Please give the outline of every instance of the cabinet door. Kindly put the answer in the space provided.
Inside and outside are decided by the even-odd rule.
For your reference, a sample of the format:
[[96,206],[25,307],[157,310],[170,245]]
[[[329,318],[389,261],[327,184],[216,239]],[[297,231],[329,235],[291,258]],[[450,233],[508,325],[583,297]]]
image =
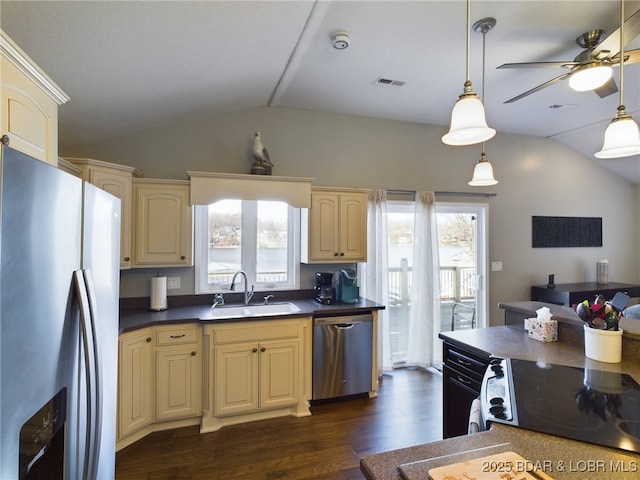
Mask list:
[[120,269],[127,269],[131,267],[131,189],[132,185],[130,173],[108,172],[96,169],[91,169],[89,182],[95,185],[115,196],[121,200],[121,227],[120,250]]
[[274,341],[260,343],[260,409],[266,409],[286,407],[294,405],[298,402],[299,383],[299,341]]
[[[2,73],[2,81],[0,87],[1,94],[0,135],[7,134],[10,139],[10,146],[19,151],[56,166],[58,162],[58,103],[34,81],[31,75],[25,73],[12,62],[6,59],[3,52],[0,69]],[[23,65],[23,68],[37,69],[36,65]],[[56,87],[52,82],[50,87]],[[3,48],[5,38],[3,34]]]
[[470,408],[473,400],[479,396],[479,385],[474,385],[473,380],[446,366],[443,370],[443,438],[449,438],[455,436],[464,435],[468,433],[468,424]]
[[340,246],[339,257],[345,261],[366,261],[366,223],[367,207],[366,196],[361,194],[356,194],[352,195],[340,195],[340,204],[339,227]]
[[215,370],[214,383],[215,387],[214,406],[214,415],[219,416],[226,416],[250,412],[258,410],[258,343],[244,343],[219,346],[215,347]]
[[325,194],[313,193],[312,198],[311,223],[310,227],[312,231],[309,238],[310,242],[311,260],[318,261],[334,261],[339,255],[340,232],[338,231],[340,210],[339,205],[339,196],[332,194]]
[[134,187],[136,204],[135,209],[136,213],[135,224],[136,231],[135,238],[135,252],[134,265],[142,267],[161,266],[188,266],[192,264],[192,209],[189,203],[188,185],[148,184],[138,184]]
[[156,369],[157,373],[156,394],[156,419],[160,421],[201,415],[200,386],[200,368],[201,356],[197,344],[172,348],[159,348],[156,353]]
[[119,342],[119,368],[118,405],[118,438],[121,439],[145,426],[149,425],[153,420],[153,394],[154,390],[153,373],[153,352],[152,333],[151,328],[121,335]]

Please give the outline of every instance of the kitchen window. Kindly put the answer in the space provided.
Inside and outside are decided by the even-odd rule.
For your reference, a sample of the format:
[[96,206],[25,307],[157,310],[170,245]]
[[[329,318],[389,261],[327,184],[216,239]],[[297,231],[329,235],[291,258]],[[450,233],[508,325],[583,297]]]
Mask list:
[[[279,201],[224,199],[209,205],[195,207],[195,289],[196,293],[213,293],[228,292],[233,275],[241,269],[247,274],[249,286],[254,285],[256,290],[278,290],[299,288],[299,255],[300,231],[299,210]],[[238,284],[235,291],[242,291],[244,285]]]

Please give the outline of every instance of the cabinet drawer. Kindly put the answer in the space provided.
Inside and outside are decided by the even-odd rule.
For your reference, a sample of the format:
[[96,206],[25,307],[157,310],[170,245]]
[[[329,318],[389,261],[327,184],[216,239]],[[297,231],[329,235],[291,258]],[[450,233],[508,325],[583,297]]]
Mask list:
[[488,364],[488,359],[485,361],[473,356],[466,352],[449,348],[445,348],[445,365],[462,374],[477,381],[481,381]]
[[288,322],[245,322],[235,325],[213,327],[213,344],[244,342],[261,341],[273,339],[290,338],[296,338],[300,336],[299,323],[294,321]]
[[160,346],[165,345],[171,345],[191,343],[196,343],[198,338],[197,335],[197,331],[198,327],[192,326],[194,327],[174,327],[166,328],[158,327],[156,330],[156,345]]

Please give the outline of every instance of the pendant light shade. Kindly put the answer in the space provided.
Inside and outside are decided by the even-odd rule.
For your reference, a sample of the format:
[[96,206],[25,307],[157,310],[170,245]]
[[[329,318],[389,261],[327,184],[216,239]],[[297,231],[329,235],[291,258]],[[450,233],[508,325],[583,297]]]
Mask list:
[[454,146],[469,145],[483,142],[493,137],[496,133],[495,129],[488,127],[486,122],[484,106],[476,93],[472,89],[470,81],[465,82],[465,93],[459,97],[452,112],[450,131],[441,138],[445,144]]
[[473,174],[473,178],[467,183],[471,186],[489,186],[497,184],[498,182],[494,177],[492,165],[490,163],[486,158],[486,153],[483,151],[481,154],[481,158],[475,166]]
[[467,46],[466,71],[467,79],[464,84],[464,90],[457,100],[452,112],[449,132],[442,137],[443,143],[454,146],[470,145],[480,143],[490,139],[496,134],[496,130],[487,126],[484,107],[482,102],[473,90],[472,83],[470,79],[470,32],[471,28],[470,21],[470,0],[467,0]]
[[569,84],[572,89],[576,91],[587,91],[595,89],[605,84],[612,76],[612,68],[610,65],[599,62],[593,62],[580,67],[578,71],[574,72],[569,79]]
[[618,114],[610,123],[605,132],[603,149],[595,154],[596,158],[607,159],[625,157],[636,155],[640,155],[640,132],[638,126],[631,116],[627,114],[623,104],[618,109]]
[[606,129],[603,147],[600,151],[595,153],[595,158],[606,159],[626,157],[636,155],[640,155],[640,135],[638,126],[631,116],[627,114],[624,102],[624,25],[625,21],[624,12],[624,0],[621,0],[620,13],[620,69],[619,73],[620,79],[620,89],[619,89],[620,101],[616,116]]

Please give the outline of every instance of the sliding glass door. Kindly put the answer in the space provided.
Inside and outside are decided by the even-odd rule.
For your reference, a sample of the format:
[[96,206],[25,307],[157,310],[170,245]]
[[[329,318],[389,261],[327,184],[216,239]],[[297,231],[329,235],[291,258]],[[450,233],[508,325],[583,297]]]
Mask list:
[[[486,323],[486,267],[487,259],[486,226],[487,204],[449,203],[437,202],[436,207],[438,221],[440,298],[441,305],[440,330],[447,331],[483,327]],[[413,265],[413,250],[415,207],[414,201],[387,201],[388,254],[388,283],[389,289],[388,310],[391,357],[394,365],[401,366],[406,360]]]

